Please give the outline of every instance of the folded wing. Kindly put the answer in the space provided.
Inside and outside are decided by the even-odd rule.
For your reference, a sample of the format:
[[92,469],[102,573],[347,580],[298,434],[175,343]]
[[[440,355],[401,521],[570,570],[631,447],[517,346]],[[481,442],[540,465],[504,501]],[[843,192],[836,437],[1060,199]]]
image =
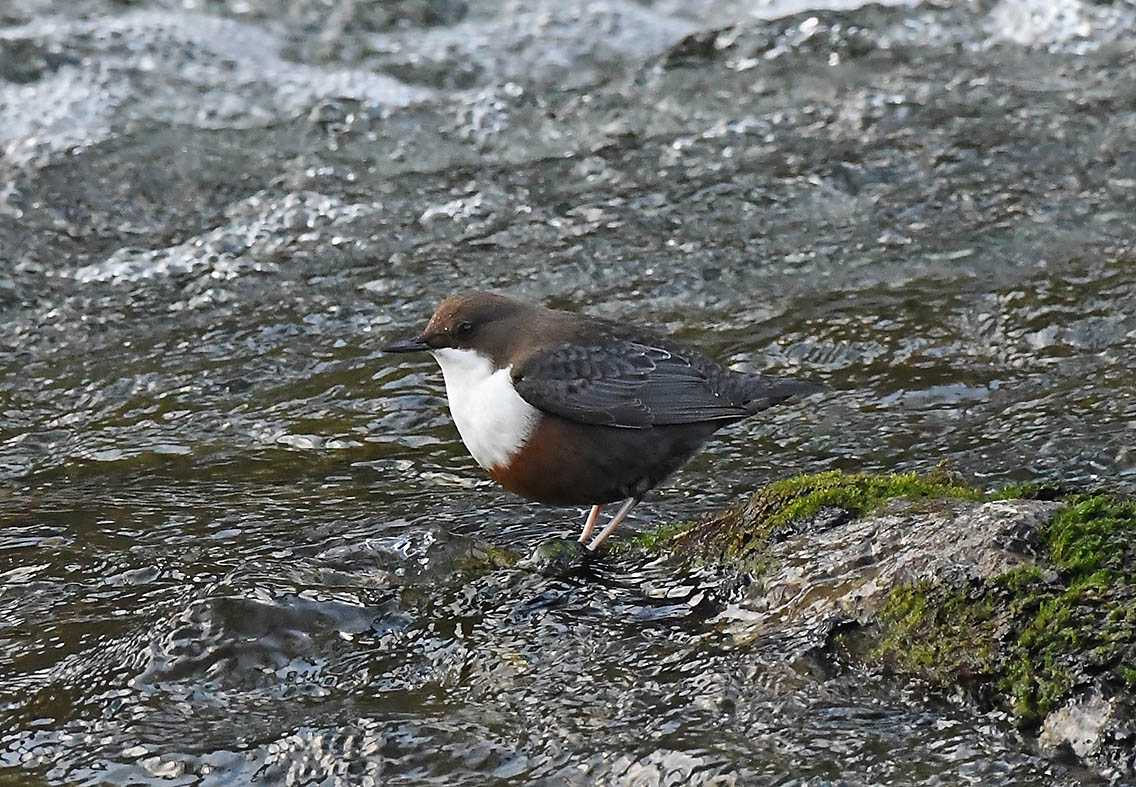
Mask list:
[[[539,409],[581,423],[629,428],[647,428],[660,425],[739,420],[757,410],[747,407],[740,383],[751,378],[724,370],[697,354],[672,347],[661,347],[633,341],[615,339],[592,345],[565,344],[535,354],[512,372],[515,390],[528,402]],[[777,399],[777,391],[764,391],[766,399]]]

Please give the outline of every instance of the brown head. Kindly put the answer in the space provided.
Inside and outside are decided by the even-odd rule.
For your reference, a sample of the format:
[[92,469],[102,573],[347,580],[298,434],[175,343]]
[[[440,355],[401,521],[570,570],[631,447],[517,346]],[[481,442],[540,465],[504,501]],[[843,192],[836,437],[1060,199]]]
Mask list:
[[547,310],[488,292],[472,290],[449,295],[439,306],[423,331],[412,339],[395,342],[383,348],[386,352],[432,351],[444,348],[472,349],[489,358],[499,367],[506,366],[515,351],[525,343],[528,333],[522,326],[535,324]]

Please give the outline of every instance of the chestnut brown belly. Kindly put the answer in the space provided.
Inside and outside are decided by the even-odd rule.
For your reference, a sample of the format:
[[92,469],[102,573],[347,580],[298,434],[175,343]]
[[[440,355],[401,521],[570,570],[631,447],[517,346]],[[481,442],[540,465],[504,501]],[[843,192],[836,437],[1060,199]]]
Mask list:
[[505,465],[492,468],[489,475],[507,489],[526,498],[553,505],[581,505],[600,504],[642,495],[684,464],[712,433],[730,422],[720,421],[630,429],[579,424],[543,413],[540,423],[522,449]]

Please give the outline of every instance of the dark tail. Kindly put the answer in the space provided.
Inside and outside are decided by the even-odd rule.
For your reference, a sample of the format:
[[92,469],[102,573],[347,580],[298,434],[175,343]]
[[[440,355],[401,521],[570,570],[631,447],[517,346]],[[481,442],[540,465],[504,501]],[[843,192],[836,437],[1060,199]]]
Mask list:
[[759,412],[794,397],[804,397],[827,390],[828,387],[818,382],[802,379],[780,378],[762,375],[747,375],[742,388],[744,406],[751,414]]

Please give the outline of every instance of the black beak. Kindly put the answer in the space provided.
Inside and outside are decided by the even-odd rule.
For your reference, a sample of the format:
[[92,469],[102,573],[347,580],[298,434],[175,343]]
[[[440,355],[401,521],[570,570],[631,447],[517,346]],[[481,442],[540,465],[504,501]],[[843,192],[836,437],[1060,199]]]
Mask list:
[[397,353],[418,352],[431,350],[429,345],[418,336],[412,339],[396,341],[382,348],[382,352]]

